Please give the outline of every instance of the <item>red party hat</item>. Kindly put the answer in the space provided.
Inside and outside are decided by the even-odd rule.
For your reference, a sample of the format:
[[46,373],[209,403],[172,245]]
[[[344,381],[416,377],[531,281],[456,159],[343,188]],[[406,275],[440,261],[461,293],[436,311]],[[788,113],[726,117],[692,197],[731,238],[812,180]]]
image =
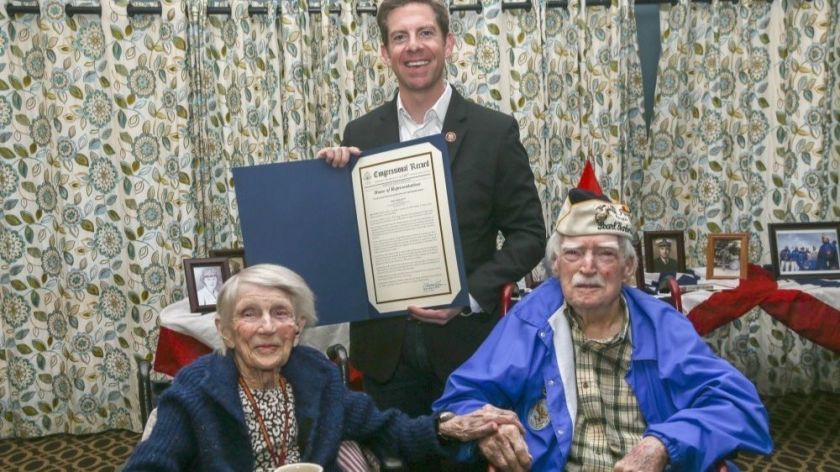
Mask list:
[[587,158],[586,162],[577,187],[579,189],[586,190],[594,194],[600,196],[604,194],[599,184],[592,165],[591,161]]

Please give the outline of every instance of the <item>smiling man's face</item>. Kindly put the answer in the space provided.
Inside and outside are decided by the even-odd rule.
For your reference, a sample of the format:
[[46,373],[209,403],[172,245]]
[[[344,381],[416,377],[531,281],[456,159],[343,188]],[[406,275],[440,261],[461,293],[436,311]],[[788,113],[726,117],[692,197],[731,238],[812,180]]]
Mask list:
[[380,50],[382,57],[394,72],[398,80],[401,93],[421,93],[431,92],[443,87],[443,77],[446,58],[451,54],[454,44],[454,37],[451,33],[444,35],[437,23],[432,6],[416,3],[410,3],[392,11],[387,17],[388,45],[383,44]]

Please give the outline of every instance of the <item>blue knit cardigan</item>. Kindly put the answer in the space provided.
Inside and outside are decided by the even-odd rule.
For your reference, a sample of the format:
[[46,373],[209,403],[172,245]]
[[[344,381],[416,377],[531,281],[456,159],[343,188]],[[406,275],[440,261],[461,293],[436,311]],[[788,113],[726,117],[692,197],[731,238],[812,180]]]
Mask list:
[[[255,465],[243,411],[238,394],[237,372],[231,351],[225,357],[212,353],[201,357],[178,373],[172,386],[165,391],[158,404],[158,418],[150,437],[138,445],[124,471],[174,471],[185,470],[208,471],[252,471]],[[349,390],[344,386],[337,368],[320,352],[309,347],[299,346],[294,348],[282,372],[293,388],[301,461],[321,464],[326,471],[337,471],[336,457],[340,442],[348,438],[381,450],[385,445],[405,460],[415,461],[446,454],[437,439],[433,419],[427,416],[411,419],[397,410],[379,411],[367,395]]]

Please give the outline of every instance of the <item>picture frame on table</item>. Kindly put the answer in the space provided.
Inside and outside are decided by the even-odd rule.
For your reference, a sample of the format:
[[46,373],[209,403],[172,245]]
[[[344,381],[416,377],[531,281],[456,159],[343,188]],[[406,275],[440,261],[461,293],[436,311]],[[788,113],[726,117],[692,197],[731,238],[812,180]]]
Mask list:
[[191,312],[198,313],[212,312],[216,310],[216,301],[220,288],[230,275],[227,257],[211,257],[209,258],[198,258],[184,259],[183,263],[186,279],[186,286]]
[[772,223],[768,225],[771,258],[774,275],[778,278],[798,279],[819,278],[829,279],[834,278],[840,278],[840,256],[838,256],[838,240],[840,240],[840,220],[831,222],[783,223]]
[[686,264],[684,232],[677,230],[672,230],[668,231],[644,231],[644,265],[646,272],[656,272],[660,273],[675,272],[687,272]]
[[747,233],[719,233],[717,234],[709,234],[707,244],[706,279],[735,279],[747,277],[749,244],[749,237]]
[[209,257],[220,257],[227,258],[228,262],[230,275],[234,275],[247,266],[245,256],[245,252],[244,248],[236,248],[234,249],[211,249],[209,252]]

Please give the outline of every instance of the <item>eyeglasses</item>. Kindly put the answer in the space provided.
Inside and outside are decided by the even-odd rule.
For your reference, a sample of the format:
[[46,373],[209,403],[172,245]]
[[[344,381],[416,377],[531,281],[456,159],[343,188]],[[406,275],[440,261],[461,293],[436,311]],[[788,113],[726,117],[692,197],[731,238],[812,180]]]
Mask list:
[[256,309],[250,308],[236,314],[236,318],[246,323],[253,324],[262,323],[266,318],[266,314],[271,322],[278,324],[295,324],[296,320],[296,317],[293,311],[283,308],[275,308],[270,310],[266,313]]
[[561,248],[560,252],[560,256],[566,263],[576,263],[581,262],[586,258],[587,254],[591,255],[593,261],[598,265],[609,265],[617,263],[620,258],[620,253],[618,249],[605,247],[597,247],[593,249],[575,248]]

